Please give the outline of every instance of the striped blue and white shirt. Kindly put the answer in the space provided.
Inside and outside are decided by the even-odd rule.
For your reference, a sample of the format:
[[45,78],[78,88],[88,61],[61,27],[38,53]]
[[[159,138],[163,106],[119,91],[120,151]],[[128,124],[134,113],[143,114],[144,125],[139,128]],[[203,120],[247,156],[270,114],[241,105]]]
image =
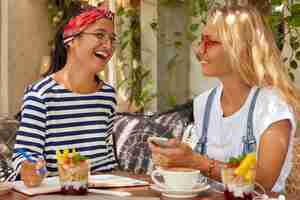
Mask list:
[[26,150],[26,153],[36,159],[38,154],[43,155],[46,161],[46,165],[50,176],[57,175],[57,168],[56,151],[66,149],[75,149],[88,158],[92,172],[112,170],[116,165],[113,149],[111,135],[113,117],[116,105],[116,94],[114,88],[105,83],[99,91],[91,94],[82,94],[74,93],[58,83],[50,75],[34,84],[25,92],[22,108],[21,122],[16,136],[16,140],[13,158],[13,166],[15,170],[15,174],[18,175],[20,170],[21,164],[26,158],[17,151],[21,149]]

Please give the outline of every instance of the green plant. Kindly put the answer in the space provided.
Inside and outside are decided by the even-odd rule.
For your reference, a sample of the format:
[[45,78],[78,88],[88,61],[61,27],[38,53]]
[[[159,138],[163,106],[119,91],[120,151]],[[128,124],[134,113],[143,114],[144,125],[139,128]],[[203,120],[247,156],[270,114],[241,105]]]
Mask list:
[[[300,20],[300,3],[294,3],[293,1],[283,0],[274,0],[270,1],[260,0],[247,0],[247,2],[257,7],[264,16],[265,20],[269,23],[273,31],[278,46],[280,50],[283,50],[284,45],[288,45],[289,42],[291,49],[290,54],[283,53],[284,57],[283,60],[288,67],[289,74],[291,79],[295,80],[294,74],[300,60],[300,36],[299,32]],[[181,36],[185,36],[191,43],[199,38],[201,27],[206,24],[206,20],[209,8],[216,5],[220,4],[221,1],[213,0],[159,0],[159,6],[165,6],[171,8],[178,6],[184,7],[188,16],[190,17],[190,22],[185,32],[174,32],[174,36],[172,41],[161,39],[161,42],[167,43],[167,45],[173,45],[175,49],[173,57],[170,58],[167,65],[169,72],[170,79],[172,79],[173,72],[178,67],[182,67],[180,55],[176,52],[182,48],[183,41]],[[160,31],[159,24],[154,20],[149,24],[153,31],[158,31],[161,37],[162,39],[165,34]],[[176,96],[170,93],[167,97],[167,100],[170,106],[176,105]],[[224,0],[223,4],[232,4],[237,3],[237,0]],[[289,41],[287,41],[288,37]]]
[[271,26],[274,33],[277,45],[281,51],[287,42],[289,42],[291,49],[291,54],[284,56],[284,62],[289,66],[288,71],[289,69],[289,74],[292,80],[295,80],[294,73],[297,68],[298,68],[298,64],[300,60],[300,34],[299,30],[300,24],[300,3],[293,3],[293,1],[279,0],[272,0],[272,14],[265,17]]
[[[298,64],[300,60],[300,34],[299,30],[300,24],[300,3],[294,3],[293,1],[283,0],[261,1],[248,1],[259,9],[268,23],[272,29],[277,45],[280,50],[283,50],[284,44],[285,46],[288,38],[291,49],[291,54],[284,55],[283,61],[287,64],[290,77],[293,81],[295,79],[294,72],[298,68]],[[200,18],[200,22],[205,25],[205,20],[207,16],[207,9],[216,2],[205,0],[190,0],[185,2],[189,4],[189,12],[191,16]],[[197,33],[201,23],[194,23],[196,24],[191,24],[190,29],[191,35],[194,37]]]
[[87,0],[48,0],[48,18],[49,22],[55,30],[57,29],[59,24],[60,24],[65,20],[69,18],[71,14],[71,12],[74,8],[78,8],[85,4],[89,4]]
[[120,7],[117,12],[117,16],[119,17],[120,21],[120,46],[118,54],[119,63],[118,76],[119,80],[118,89],[121,90],[125,90],[125,91],[129,97],[129,104],[137,107],[139,112],[143,112],[148,105],[155,96],[153,92],[153,87],[154,85],[151,79],[151,70],[145,66],[142,65],[141,60],[141,44],[140,37],[141,39],[140,20],[140,10],[137,6],[136,8],[130,7],[126,8]]
[[[159,43],[163,44],[166,49],[172,49],[167,53],[172,54],[168,60],[166,66],[167,71],[168,69],[168,76],[171,83],[176,80],[177,69],[185,65],[185,57],[187,55],[182,52],[186,50],[186,44],[189,43],[191,44],[199,35],[200,23],[185,24],[186,30],[184,31],[176,31],[172,33],[167,29],[165,27],[161,27],[154,18],[150,24],[149,24],[153,31],[158,32],[159,37]],[[213,0],[184,0],[186,1],[178,0],[160,0],[158,6],[164,7],[160,12],[172,12],[172,9],[178,9],[186,13],[190,19],[197,18],[197,22],[205,23],[208,10],[208,8],[216,2]],[[161,95],[164,100],[169,107],[173,107],[178,104],[179,99],[176,95],[177,91],[168,91]],[[177,27],[180,29],[183,27]]]

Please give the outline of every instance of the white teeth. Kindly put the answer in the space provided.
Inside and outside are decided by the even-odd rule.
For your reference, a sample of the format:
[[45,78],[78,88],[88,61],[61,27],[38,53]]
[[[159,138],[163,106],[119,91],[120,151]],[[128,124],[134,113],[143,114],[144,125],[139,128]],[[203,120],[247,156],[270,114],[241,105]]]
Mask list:
[[107,57],[108,55],[108,54],[102,51],[99,51],[95,52],[95,53],[104,57]]
[[199,62],[202,64],[207,64],[209,62],[202,60]]

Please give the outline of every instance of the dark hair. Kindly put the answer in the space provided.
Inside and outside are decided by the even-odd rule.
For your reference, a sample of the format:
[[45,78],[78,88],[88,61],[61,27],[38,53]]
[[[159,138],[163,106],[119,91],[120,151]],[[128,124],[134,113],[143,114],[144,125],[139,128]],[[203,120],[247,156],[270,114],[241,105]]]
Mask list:
[[65,25],[69,22],[70,19],[76,16],[80,15],[80,13],[85,9],[75,4],[74,5],[67,15],[66,19],[60,24],[53,41],[54,43],[54,47],[51,51],[51,55],[50,66],[48,70],[43,74],[43,77],[54,73],[58,71],[64,67],[66,63],[67,59],[67,50],[64,44],[63,37],[64,29]]

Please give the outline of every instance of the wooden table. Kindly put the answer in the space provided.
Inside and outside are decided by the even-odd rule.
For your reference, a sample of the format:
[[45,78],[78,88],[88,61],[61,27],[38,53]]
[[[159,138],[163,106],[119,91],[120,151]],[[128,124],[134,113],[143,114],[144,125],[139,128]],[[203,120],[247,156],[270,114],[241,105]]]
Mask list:
[[[167,198],[162,196],[158,193],[152,190],[148,187],[142,187],[120,188],[113,190],[131,192],[133,196],[126,197],[122,197],[114,196],[99,194],[89,193],[83,196],[72,196],[57,194],[39,195],[30,197],[20,193],[13,191],[5,195],[0,196],[0,200],[122,200],[160,200],[158,199],[167,200],[174,200],[176,199]],[[206,191],[208,192],[202,192],[198,197],[191,199],[184,199],[180,198],[180,200],[224,200],[223,195],[216,193],[211,190]],[[142,175],[132,175],[127,173],[121,172],[117,172],[116,175],[127,176],[131,177],[145,180],[150,181],[148,176]],[[296,200],[300,198],[295,195],[289,195],[287,200]]]
[[[147,187],[137,187],[139,188],[134,188],[120,189],[117,191],[128,191],[132,193],[134,195],[127,197],[122,197],[107,195],[100,194],[88,193],[88,195],[80,196],[70,196],[58,194],[39,195],[30,197],[17,192],[13,191],[6,195],[0,197],[1,200],[122,200],[161,200],[159,199],[166,200],[174,200],[176,199],[166,198],[161,196],[160,194],[153,191]],[[221,195],[213,194],[212,192],[208,192],[200,195],[199,197],[191,199],[192,198],[186,199],[179,199],[182,200],[223,200],[223,196]]]

